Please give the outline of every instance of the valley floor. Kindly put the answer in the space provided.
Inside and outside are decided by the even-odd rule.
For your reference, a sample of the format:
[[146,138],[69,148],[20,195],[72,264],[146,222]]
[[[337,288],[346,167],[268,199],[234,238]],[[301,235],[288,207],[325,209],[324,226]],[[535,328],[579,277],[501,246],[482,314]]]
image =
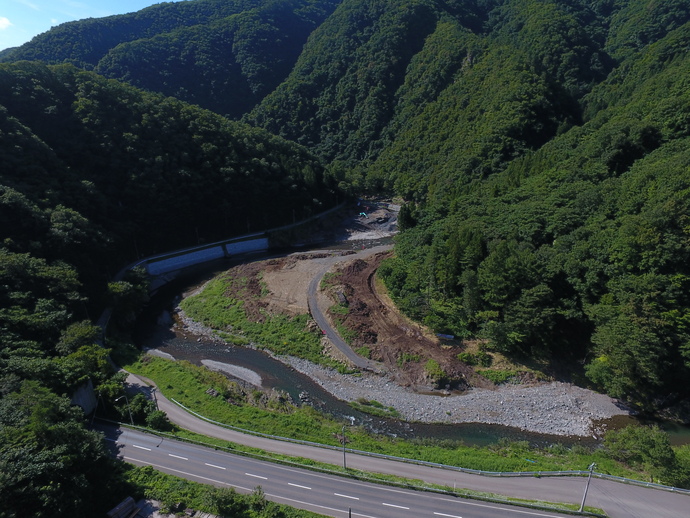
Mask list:
[[[432,390],[416,372],[402,372],[395,364],[395,355],[380,362],[380,373],[366,372],[355,375],[345,375],[298,358],[283,357],[279,359],[312,378],[334,396],[345,401],[374,400],[386,407],[393,407],[405,420],[434,423],[481,423],[506,425],[537,433],[567,436],[598,436],[604,431],[596,428],[598,422],[615,416],[629,414],[626,409],[607,396],[569,384],[558,382],[535,382],[494,386],[490,383],[469,383],[469,389],[460,394]],[[355,256],[317,252],[311,252],[242,266],[241,275],[255,274],[258,267],[268,293],[261,301],[261,306],[270,310],[294,314],[308,312],[307,291],[310,280],[329,264],[351,273],[358,270],[366,277],[372,274],[365,268],[349,268],[353,261],[363,261]],[[399,345],[410,341],[400,340],[400,336],[414,336],[416,340],[434,340],[420,328],[413,334],[408,327],[401,332],[399,328],[413,325],[404,321],[389,301],[373,303],[369,299],[366,320],[395,322],[398,328],[377,328],[379,344]],[[394,214],[380,205],[366,217],[356,216],[351,221],[349,238],[385,237]],[[185,318],[185,333],[209,335],[213,332]],[[323,310],[334,303],[321,293],[318,304]],[[447,351],[435,344],[440,360]],[[467,373],[466,377],[470,382],[478,380]],[[232,375],[232,365],[223,371]],[[365,278],[361,285],[371,285]],[[383,222],[387,229],[379,228]],[[382,351],[374,351],[378,357]]]

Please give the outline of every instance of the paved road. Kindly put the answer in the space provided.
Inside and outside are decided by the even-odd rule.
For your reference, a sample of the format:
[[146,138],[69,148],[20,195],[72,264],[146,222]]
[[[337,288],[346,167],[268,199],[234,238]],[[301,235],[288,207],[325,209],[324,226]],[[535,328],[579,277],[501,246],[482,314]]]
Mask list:
[[269,463],[167,439],[162,441],[157,437],[132,430],[102,427],[107,439],[112,442],[119,457],[135,465],[150,465],[161,471],[192,480],[221,487],[230,487],[247,494],[259,485],[270,500],[337,518],[350,516],[365,518],[445,517],[450,518],[565,518],[569,516],[558,513],[539,511],[436,494],[402,489],[352,480],[335,475],[330,475]]
[[[431,484],[439,484],[527,499],[580,504],[586,479],[577,477],[542,477],[494,478],[475,475],[449,470],[417,465],[351,453],[346,453],[347,467],[369,472],[395,475],[411,479],[421,480]],[[687,516],[690,508],[690,497],[685,495],[629,485],[593,478],[587,495],[587,504],[604,509],[612,518],[676,518]],[[281,441],[249,435],[207,422],[187,412],[161,395],[157,390],[155,395],[159,408],[167,414],[170,420],[181,427],[200,434],[277,453],[310,459],[334,465],[343,465],[343,455],[340,449],[329,449]],[[128,381],[133,390],[141,390],[152,394],[146,383],[130,374]]]
[[377,371],[378,367],[377,363],[361,356],[355,353],[351,347],[344,341],[336,330],[332,328],[319,303],[318,288],[321,281],[326,272],[335,264],[339,262],[350,261],[358,258],[362,258],[391,249],[393,245],[382,245],[360,251],[355,254],[342,257],[337,257],[323,265],[311,281],[308,287],[308,304],[310,312],[317,324],[327,337],[333,344],[337,348],[348,358],[352,364],[361,369]]

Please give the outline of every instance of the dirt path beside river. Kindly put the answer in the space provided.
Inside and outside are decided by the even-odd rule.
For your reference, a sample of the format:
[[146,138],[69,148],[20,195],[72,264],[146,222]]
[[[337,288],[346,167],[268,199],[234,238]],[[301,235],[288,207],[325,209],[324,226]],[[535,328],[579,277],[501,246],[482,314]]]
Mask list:
[[[237,275],[260,279],[262,297],[249,303],[248,312],[259,311],[293,314],[308,313],[308,294],[309,282],[326,268],[335,275],[329,297],[322,291],[316,299],[324,314],[339,295],[346,298],[350,314],[356,316],[354,324],[368,341],[353,343],[353,347],[366,347],[371,357],[379,366],[378,373],[366,372],[355,375],[344,375],[297,358],[278,358],[313,379],[334,396],[345,401],[374,400],[387,407],[394,407],[406,420],[432,423],[482,423],[506,425],[537,433],[576,436],[600,435],[603,431],[594,429],[595,422],[628,412],[607,396],[569,384],[558,382],[535,382],[495,386],[457,360],[457,349],[442,345],[433,334],[402,316],[389,299],[377,293],[372,280],[378,263],[373,261],[386,247],[362,251],[363,244],[348,251],[311,251],[244,265],[237,267]],[[396,209],[384,204],[371,204],[360,215],[353,214],[345,224],[350,239],[379,238],[394,231]],[[425,377],[424,364],[431,358],[454,378],[459,387],[468,390],[461,394],[433,390],[430,380]],[[187,320],[188,331],[204,334],[210,332]],[[326,350],[337,356],[337,351],[324,339]],[[401,369],[400,357],[419,359],[405,363]]]

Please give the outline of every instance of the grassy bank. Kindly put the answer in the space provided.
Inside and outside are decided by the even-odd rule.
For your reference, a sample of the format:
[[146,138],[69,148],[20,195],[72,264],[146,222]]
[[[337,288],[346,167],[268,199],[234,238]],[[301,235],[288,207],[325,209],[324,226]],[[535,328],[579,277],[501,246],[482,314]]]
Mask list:
[[[296,407],[286,405],[273,409],[235,401],[228,403],[223,395],[232,393],[233,383],[220,374],[183,362],[174,362],[154,357],[145,357],[127,366],[127,370],[152,379],[166,397],[173,398],[193,410],[211,419],[237,427],[268,434],[333,445],[339,445],[336,436],[344,424],[316,411],[310,407]],[[591,451],[582,447],[567,448],[558,444],[544,450],[532,448],[528,443],[503,441],[488,447],[466,446],[455,441],[422,440],[411,441],[372,435],[361,427],[348,427],[346,433],[349,440],[349,448],[486,471],[526,471],[583,470],[593,462],[597,462],[597,471],[625,477],[649,480],[648,475],[630,470],[610,458],[601,450]],[[216,397],[205,392],[211,387],[221,395]]]
[[[350,468],[318,462],[310,459],[290,457],[238,444],[215,438],[207,437],[185,430],[177,430],[170,435],[178,439],[236,454],[244,455],[259,459],[277,462],[285,465],[306,467],[313,470],[329,473],[341,473],[349,478],[353,478],[378,483],[403,486],[407,488],[416,487],[446,493],[463,498],[520,505],[533,506],[559,511],[577,511],[579,505],[539,500],[528,500],[510,497],[498,494],[447,486],[429,484],[419,480],[408,479],[386,474],[370,473]],[[585,511],[594,515],[606,516],[602,509],[586,506]],[[167,433],[161,437],[168,437]]]
[[[227,342],[239,345],[252,344],[258,348],[267,349],[278,355],[290,355],[306,359],[314,363],[344,370],[344,365],[322,354],[321,334],[316,326],[310,325],[310,317],[306,315],[289,316],[270,313],[257,304],[249,304],[244,301],[258,301],[262,292],[251,288],[256,284],[260,285],[260,279],[235,278],[227,273],[211,280],[200,293],[184,299],[180,305],[187,315],[194,320],[214,329]],[[248,315],[247,307],[251,307],[252,317]]]
[[160,472],[148,466],[128,469],[124,475],[125,480],[138,489],[141,494],[136,496],[160,501],[163,512],[181,515],[188,508],[198,511],[236,518],[326,518],[322,515],[297,509],[268,501],[259,487],[248,495],[237,493],[233,488],[211,488],[207,485],[190,481]]

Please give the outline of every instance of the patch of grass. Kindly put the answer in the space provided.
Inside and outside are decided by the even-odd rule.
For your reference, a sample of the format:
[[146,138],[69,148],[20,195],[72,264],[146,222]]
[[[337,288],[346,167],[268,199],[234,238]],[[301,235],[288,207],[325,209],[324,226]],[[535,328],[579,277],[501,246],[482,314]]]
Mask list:
[[397,366],[402,367],[408,362],[414,362],[416,363],[421,361],[421,355],[404,352],[397,358]]
[[[366,472],[350,468],[345,469],[340,465],[328,464],[301,457],[291,457],[214,438],[207,437],[184,430],[177,430],[173,438],[184,440],[216,448],[237,454],[241,454],[265,460],[272,460],[283,464],[300,466],[330,473],[345,473],[350,477],[361,480],[366,480],[383,483],[422,488],[426,490],[430,489],[472,499],[510,503],[521,505],[539,505],[556,510],[576,510],[580,508],[576,504],[556,503],[541,501],[533,501],[509,497],[492,493],[426,483],[420,480],[408,479],[392,475]],[[587,507],[585,511],[604,516],[603,510]]]
[[509,382],[512,379],[519,375],[519,371],[505,370],[477,370],[477,373],[483,376],[491,381],[496,384],[501,384]]
[[[205,392],[212,387],[223,395],[229,380],[221,374],[183,362],[177,362],[155,357],[144,356],[145,360],[126,365],[126,370],[153,380],[166,397],[175,399],[192,410],[213,420],[247,430],[254,430],[261,433],[338,446],[335,434],[340,432],[343,423],[308,406],[298,407],[290,410],[255,407],[242,402],[231,404],[223,397],[213,397]],[[598,471],[615,475],[648,480],[649,476],[626,468],[610,458],[600,449],[593,451],[583,447],[566,448],[565,452],[556,450],[534,448],[526,443],[503,441],[489,447],[466,446],[461,441],[423,440],[407,440],[370,434],[363,427],[348,427],[349,448],[454,466],[491,471],[535,471],[582,470],[596,461]],[[377,407],[368,405],[372,409]]]
[[336,286],[340,284],[340,279],[342,275],[341,272],[326,272],[322,278],[320,285],[320,289],[325,289],[331,287]]
[[458,360],[462,361],[468,365],[473,366],[479,365],[479,366],[487,368],[490,367],[493,361],[493,357],[489,354],[483,351],[480,351],[476,353],[464,352],[457,355]]
[[166,513],[183,513],[187,507],[203,512],[242,518],[261,516],[267,518],[289,517],[294,518],[325,518],[324,515],[314,513],[267,501],[261,489],[257,487],[250,495],[238,494],[234,488],[219,488],[187,480],[155,470],[152,466],[132,467],[124,472],[124,479],[137,488],[141,497],[151,498],[161,502],[161,510]]
[[334,323],[336,329],[338,333],[341,337],[348,345],[352,345],[352,344],[358,337],[358,333],[354,330],[348,328],[340,322],[336,321]]
[[340,303],[334,305],[329,308],[329,312],[335,315],[340,315],[344,316],[349,314],[349,308],[346,304]]
[[368,414],[380,417],[392,417],[396,418],[400,417],[399,412],[393,407],[387,407],[375,400],[368,400],[364,398],[358,398],[357,400],[349,403],[350,406],[355,409]]
[[371,358],[371,352],[370,348],[366,346],[361,346],[363,347],[356,348],[355,351],[358,355],[364,358],[369,359]]
[[425,372],[429,379],[433,381],[436,386],[440,386],[444,384],[445,379],[446,381],[447,374],[440,365],[435,359],[429,359],[425,365]]
[[208,283],[203,291],[194,296],[186,298],[179,304],[189,317],[216,330],[219,336],[239,345],[253,344],[260,348],[265,348],[279,355],[291,355],[306,359],[315,363],[337,368],[340,363],[322,353],[321,336],[317,331],[310,328],[308,315],[289,316],[280,314],[263,313],[261,321],[250,321],[245,311],[243,301],[227,296],[229,283],[235,283],[235,287],[246,285],[247,279],[231,279],[226,276],[219,276]]

